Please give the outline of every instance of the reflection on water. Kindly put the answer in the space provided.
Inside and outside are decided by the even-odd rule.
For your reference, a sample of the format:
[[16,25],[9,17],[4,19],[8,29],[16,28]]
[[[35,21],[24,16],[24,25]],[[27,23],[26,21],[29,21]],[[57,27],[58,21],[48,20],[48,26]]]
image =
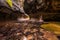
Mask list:
[[25,21],[30,20],[30,16],[28,14],[24,13],[24,16],[23,14],[21,18],[17,18],[17,21]]

